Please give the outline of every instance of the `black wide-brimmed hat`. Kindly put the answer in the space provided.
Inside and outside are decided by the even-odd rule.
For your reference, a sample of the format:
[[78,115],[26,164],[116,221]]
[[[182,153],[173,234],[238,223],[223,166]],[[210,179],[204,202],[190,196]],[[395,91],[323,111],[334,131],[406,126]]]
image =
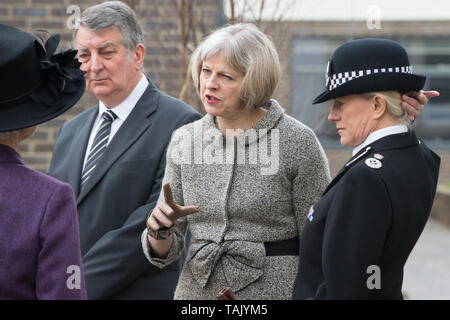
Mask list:
[[85,88],[84,72],[79,69],[80,64],[75,58],[77,50],[69,50],[54,55],[60,39],[59,35],[52,36],[45,43],[45,47],[34,37],[30,34],[8,25],[0,24],[0,131],[10,131],[33,126],[45,122],[58,116],[74,105],[80,98],[84,92]]
[[426,77],[422,75],[416,75],[412,73],[412,67],[410,64],[407,52],[403,46],[397,42],[386,39],[361,39],[349,41],[337,48],[328,64],[326,74],[326,90],[313,100],[313,104],[324,102],[328,100],[348,95],[377,91],[389,91],[393,90],[402,93],[421,90],[425,83]]

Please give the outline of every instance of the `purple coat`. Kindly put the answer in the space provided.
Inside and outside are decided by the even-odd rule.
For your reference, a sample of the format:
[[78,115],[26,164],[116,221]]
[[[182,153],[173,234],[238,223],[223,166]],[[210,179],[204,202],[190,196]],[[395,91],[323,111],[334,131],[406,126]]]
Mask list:
[[20,155],[10,147],[0,145],[0,299],[86,299],[86,294],[80,253],[78,219],[74,195],[70,186],[44,174],[26,167]]

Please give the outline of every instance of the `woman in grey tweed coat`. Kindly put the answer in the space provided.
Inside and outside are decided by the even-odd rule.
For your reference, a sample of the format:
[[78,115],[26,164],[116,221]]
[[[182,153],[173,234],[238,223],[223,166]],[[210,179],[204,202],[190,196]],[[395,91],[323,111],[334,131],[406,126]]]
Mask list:
[[147,221],[148,228],[142,233],[142,243],[145,255],[152,264],[163,268],[178,258],[182,252],[187,228],[192,233],[192,239],[187,258],[175,294],[175,299],[213,299],[225,287],[230,286],[238,299],[290,299],[298,265],[298,238],[309,209],[320,197],[330,180],[328,163],[325,154],[312,130],[286,114],[277,102],[271,98],[278,82],[280,71],[278,55],[271,41],[252,24],[236,24],[216,31],[199,46],[192,56],[192,73],[194,82],[207,113],[205,117],[176,131],[168,147],[167,162],[162,191],[157,205]]
[[192,235],[188,256],[175,293],[175,299],[213,299],[225,286],[230,286],[238,299],[290,299],[298,263],[298,237],[309,209],[320,197],[330,178],[327,159],[315,135],[309,128],[287,115],[276,101],[270,98],[278,83],[280,68],[277,52],[268,38],[253,25],[239,24],[220,29],[207,38],[194,53],[192,59],[193,78],[207,114],[204,118],[181,128],[174,133],[168,149],[166,169],[163,184],[170,184],[173,200],[165,185],[166,198],[162,190],[160,198],[147,223],[153,231],[176,224],[167,238],[154,232],[144,231],[142,237],[144,252],[151,263],[162,268],[178,258],[184,247],[184,238],[188,227]]

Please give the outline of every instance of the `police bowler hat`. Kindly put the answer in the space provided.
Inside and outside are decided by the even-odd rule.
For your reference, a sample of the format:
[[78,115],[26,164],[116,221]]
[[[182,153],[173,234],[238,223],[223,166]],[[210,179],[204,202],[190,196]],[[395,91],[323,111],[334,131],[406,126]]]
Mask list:
[[408,55],[404,47],[397,42],[386,39],[361,39],[349,41],[337,48],[328,63],[326,75],[326,90],[315,98],[313,104],[324,102],[328,100],[348,95],[377,91],[397,91],[401,93],[405,93],[411,91],[418,91],[422,89],[425,83],[426,77],[422,75],[416,75],[412,73],[412,68],[409,61]]
[[8,25],[0,24],[0,131],[10,131],[33,126],[45,122],[58,116],[74,105],[80,98],[84,92],[85,88],[84,72],[79,69],[80,64],[75,58],[77,50],[69,50],[58,54],[54,54],[59,42],[59,35],[52,36],[46,42],[44,46],[30,34]]

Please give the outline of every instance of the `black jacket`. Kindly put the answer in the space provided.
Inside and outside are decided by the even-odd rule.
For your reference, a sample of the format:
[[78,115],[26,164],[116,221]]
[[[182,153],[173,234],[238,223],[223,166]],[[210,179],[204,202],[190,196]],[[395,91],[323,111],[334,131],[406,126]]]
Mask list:
[[311,210],[302,232],[300,247],[299,267],[293,295],[293,299],[402,299],[403,267],[422,231],[428,219],[434,199],[438,178],[440,158],[423,143],[418,140],[413,132],[384,137],[374,142],[354,156],[332,181],[318,202]]

